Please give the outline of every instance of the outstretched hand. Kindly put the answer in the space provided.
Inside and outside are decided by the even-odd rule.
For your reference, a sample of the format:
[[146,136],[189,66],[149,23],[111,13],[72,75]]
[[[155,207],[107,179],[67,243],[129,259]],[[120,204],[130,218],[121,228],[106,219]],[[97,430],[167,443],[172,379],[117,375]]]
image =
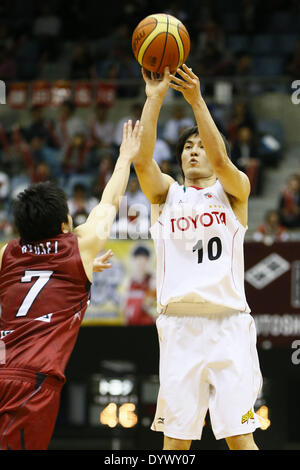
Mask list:
[[120,147],[120,151],[119,158],[128,160],[132,162],[138,155],[140,151],[141,137],[142,137],[143,127],[139,120],[137,120],[133,129],[132,125],[132,121],[130,120],[124,124],[123,129],[123,133],[122,142]]
[[110,250],[108,250],[105,254],[96,258],[95,259],[93,263],[93,271],[96,272],[101,272],[106,269],[108,269],[112,267],[112,264],[108,262],[111,257],[113,256],[113,252]]
[[142,75],[144,80],[146,84],[146,95],[148,98],[157,97],[163,99],[169,87],[171,78],[170,72],[168,67],[166,67],[163,75],[158,76],[154,73],[150,73],[151,75],[151,79],[148,75],[149,71],[148,73],[143,67],[142,70]]
[[177,91],[181,92],[186,100],[191,106],[198,102],[201,97],[201,94],[199,78],[193,73],[191,68],[188,68],[184,63],[181,69],[177,69],[177,73],[182,77],[180,78],[174,75],[170,75],[171,80],[170,87]]

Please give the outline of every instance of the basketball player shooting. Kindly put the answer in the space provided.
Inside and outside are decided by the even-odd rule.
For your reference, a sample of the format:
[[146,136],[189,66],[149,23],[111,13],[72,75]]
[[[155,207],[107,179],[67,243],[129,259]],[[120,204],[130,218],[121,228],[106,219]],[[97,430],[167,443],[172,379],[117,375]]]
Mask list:
[[72,230],[72,220],[69,214],[66,196],[63,190],[50,183],[40,183],[29,188],[20,194],[14,208],[14,215],[20,238],[10,241],[0,250],[0,299],[2,310],[0,321],[1,346],[0,377],[0,450],[46,450],[50,442],[59,408],[61,389],[65,381],[64,371],[75,344],[81,323],[89,301],[89,294],[93,271],[102,271],[110,267],[111,251],[97,258],[98,254],[104,247],[129,178],[131,162],[139,153],[142,131],[142,127],[138,121],[133,129],[130,121],[124,125],[119,155],[112,175],[103,192],[100,203],[91,211],[85,223]]
[[[142,70],[146,86],[146,99],[141,118],[144,129],[140,152],[134,163],[135,169],[142,189],[152,205],[152,222],[151,233],[155,244],[157,263],[157,298],[158,310],[157,327],[160,345],[160,387],[152,430],[164,433],[164,450],[186,450],[190,448],[192,441],[201,439],[205,417],[209,409],[211,425],[216,439],[226,439],[229,449],[257,450],[252,432],[261,424],[253,408],[261,386],[261,376],[256,347],[256,329],[244,293],[244,274],[243,243],[247,225],[247,212],[250,187],[248,178],[233,165],[228,155],[226,139],[218,131],[201,94],[199,78],[184,64],[173,76],[167,67],[161,80],[152,79]],[[184,184],[180,185],[168,175],[162,173],[152,157],[155,144],[158,118],[165,94],[170,87],[179,91],[192,108],[197,126],[184,130],[178,141],[177,158],[184,176]]]

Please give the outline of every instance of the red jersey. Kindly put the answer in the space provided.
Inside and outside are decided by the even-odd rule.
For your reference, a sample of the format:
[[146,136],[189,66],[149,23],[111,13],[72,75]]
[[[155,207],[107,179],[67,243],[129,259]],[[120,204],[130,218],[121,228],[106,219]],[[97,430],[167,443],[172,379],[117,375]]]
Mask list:
[[0,338],[5,344],[5,363],[0,365],[2,370],[6,368],[28,369],[65,380],[64,371],[76,340],[82,320],[88,304],[90,286],[80,256],[77,237],[71,233],[59,235],[55,238],[29,244],[24,244],[18,239],[10,241],[4,251],[0,273],[0,301],[1,305],[0,328]]
[[155,291],[150,288],[151,275],[147,274],[144,279],[140,281],[134,280],[131,281],[128,291],[126,304],[125,307],[125,312],[128,325],[151,325],[155,323],[155,318],[153,317],[146,311],[145,304],[146,299],[149,297],[151,298],[155,296]]

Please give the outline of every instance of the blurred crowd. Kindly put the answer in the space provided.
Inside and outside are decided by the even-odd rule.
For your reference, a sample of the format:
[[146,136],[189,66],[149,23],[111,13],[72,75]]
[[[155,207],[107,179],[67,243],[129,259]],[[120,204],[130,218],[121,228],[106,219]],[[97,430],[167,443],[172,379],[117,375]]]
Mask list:
[[[68,64],[63,78],[72,80],[91,79],[111,79],[124,80],[141,78],[140,68],[131,51],[131,34],[138,22],[149,14],[164,11],[187,23],[191,39],[191,53],[189,60],[199,77],[236,76],[284,74],[299,79],[300,63],[300,0],[267,0],[263,2],[256,0],[202,0],[200,9],[198,0],[164,2],[163,11],[160,2],[141,0],[114,1],[111,7],[95,0],[83,1],[56,0],[41,2],[34,0],[3,0],[0,4],[0,79],[8,83],[16,81],[29,81],[44,77],[47,64],[52,64],[54,71],[58,63]],[[14,232],[12,220],[12,201],[28,184],[52,179],[65,189],[75,226],[83,222],[91,209],[97,202],[113,170],[121,140],[123,123],[130,118],[135,122],[141,116],[142,106],[137,97],[137,88],[123,86],[117,96],[133,98],[133,104],[127,116],[119,116],[119,122],[112,121],[110,110],[104,103],[91,108],[88,119],[83,118],[72,100],[63,102],[58,109],[55,118],[50,119],[46,108],[31,106],[29,123],[20,125],[17,118],[14,124],[5,128],[0,125],[0,239],[10,237]],[[220,130],[228,138],[233,163],[250,178],[253,196],[264,194],[264,173],[268,167],[277,168],[284,157],[282,129],[273,123],[264,127],[255,117],[250,105],[244,100],[236,98],[233,104],[221,109],[211,102],[210,110]],[[162,171],[180,181],[182,177],[174,156],[175,147],[178,136],[185,127],[194,125],[194,121],[177,99],[169,115],[159,126],[154,156]],[[280,196],[276,210],[268,213],[264,225],[258,228],[255,236],[258,240],[265,233],[275,233],[281,240],[286,237],[285,231],[299,227],[299,178],[296,173],[290,178]],[[126,194],[127,206],[137,207],[129,213],[122,206],[116,222],[119,230],[128,230],[128,220],[133,227],[142,216],[149,222],[149,206],[139,186],[133,169]],[[280,64],[278,70],[272,60],[278,59]],[[259,68],[259,60],[263,60],[263,68]],[[148,209],[145,214],[141,209],[142,205]]]
[[[112,109],[100,103],[88,114],[88,118],[84,119],[72,101],[64,101],[57,111],[56,118],[48,118],[47,108],[33,106],[30,111],[30,118],[25,126],[15,122],[9,129],[4,129],[0,124],[0,193],[1,215],[0,235],[3,239],[12,233],[12,202],[20,191],[32,183],[53,180],[65,190],[69,200],[70,212],[76,226],[84,221],[92,207],[96,205],[106,184],[112,173],[121,143],[123,125],[129,118],[134,123],[140,118],[143,104],[134,100],[127,113],[114,122],[111,118]],[[260,122],[255,118],[250,105],[243,100],[238,100],[222,114],[216,105],[209,105],[212,115],[220,130],[228,139],[231,151],[230,156],[234,164],[249,177],[253,196],[264,194],[264,175],[268,167],[275,168],[279,165],[283,157],[283,146],[279,137],[274,131],[261,128]],[[182,175],[175,158],[175,150],[178,137],[185,128],[195,125],[193,117],[187,113],[188,108],[176,99],[169,107],[169,114],[163,122],[159,122],[157,140],[153,156],[163,172],[182,182]],[[126,204],[121,206],[117,222],[119,231],[128,230],[127,221],[134,225],[143,218],[149,223],[150,209],[149,204],[141,191],[133,167],[126,195]],[[289,204],[288,191],[281,202],[282,215]],[[297,220],[288,222],[287,215],[282,224],[297,227]],[[145,237],[148,232],[149,224],[145,223]],[[295,200],[299,206],[299,195]],[[123,222],[118,219],[123,218]]]
[[253,235],[253,239],[256,241],[263,242],[267,244],[271,244],[275,242],[281,242],[291,240],[291,232],[294,230],[300,229],[300,167],[298,172],[290,175],[285,183],[280,190],[276,208],[268,210],[265,215],[265,219],[263,223],[259,225]]
[[[7,82],[33,80],[44,76],[46,64],[64,63],[66,66],[64,79],[87,79],[92,78],[115,79],[131,79],[140,77],[140,68],[133,56],[131,48],[131,35],[137,24],[147,15],[162,12],[168,13],[178,18],[187,25],[191,39],[191,53],[189,61],[193,63],[195,71],[203,77],[218,76],[278,75],[283,74],[298,78],[300,66],[300,44],[299,40],[300,0],[268,0],[261,2],[257,0],[205,0],[200,3],[196,0],[185,1],[179,0],[164,2],[163,9],[159,1],[136,0],[114,1],[112,5],[103,6],[101,2],[77,0],[71,2],[64,0],[54,0],[42,2],[35,0],[2,0],[0,7],[0,77]],[[67,54],[65,47],[66,43],[70,45]]]

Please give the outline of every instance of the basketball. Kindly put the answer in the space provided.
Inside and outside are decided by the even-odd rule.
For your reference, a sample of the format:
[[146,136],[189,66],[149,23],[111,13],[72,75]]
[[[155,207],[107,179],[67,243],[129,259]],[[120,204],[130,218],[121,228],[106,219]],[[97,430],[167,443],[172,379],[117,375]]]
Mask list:
[[181,21],[173,16],[166,14],[154,14],[146,17],[138,24],[133,33],[132,38],[132,49],[135,57],[139,64],[149,71],[160,74],[164,72],[165,67],[169,67],[172,73],[185,62],[190,52],[190,39],[188,31]]

